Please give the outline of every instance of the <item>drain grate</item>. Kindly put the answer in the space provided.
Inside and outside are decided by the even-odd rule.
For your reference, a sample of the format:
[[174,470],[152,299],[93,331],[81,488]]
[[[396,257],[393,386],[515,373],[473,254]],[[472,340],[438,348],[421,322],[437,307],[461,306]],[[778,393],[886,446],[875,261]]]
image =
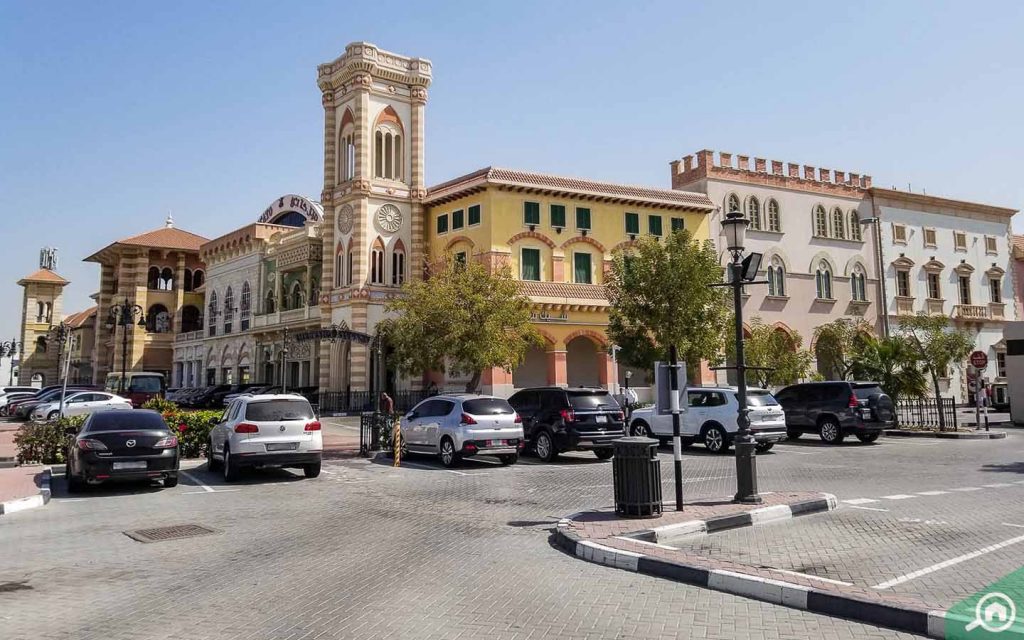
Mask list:
[[218,532],[214,529],[196,524],[183,524],[177,525],[144,529],[140,529],[132,531],[124,531],[125,535],[137,541],[146,543],[166,541],[213,534]]

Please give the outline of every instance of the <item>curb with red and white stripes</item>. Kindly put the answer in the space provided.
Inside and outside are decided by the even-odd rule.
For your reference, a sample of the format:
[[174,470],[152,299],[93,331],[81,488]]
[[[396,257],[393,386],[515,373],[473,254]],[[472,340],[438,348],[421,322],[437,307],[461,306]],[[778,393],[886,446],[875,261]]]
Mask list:
[[51,497],[51,488],[52,472],[51,468],[45,468],[42,473],[42,477],[38,493],[35,495],[8,501],[0,503],[0,516],[43,506],[47,504]]

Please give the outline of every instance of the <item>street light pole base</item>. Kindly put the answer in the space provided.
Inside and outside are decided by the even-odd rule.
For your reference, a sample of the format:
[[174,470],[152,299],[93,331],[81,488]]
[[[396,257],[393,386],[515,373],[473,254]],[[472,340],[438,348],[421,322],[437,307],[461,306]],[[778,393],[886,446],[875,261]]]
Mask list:
[[756,460],[756,441],[740,442],[735,443],[736,455],[737,477],[738,490],[734,498],[734,503],[751,504],[759,504],[764,501],[758,492],[757,483]]

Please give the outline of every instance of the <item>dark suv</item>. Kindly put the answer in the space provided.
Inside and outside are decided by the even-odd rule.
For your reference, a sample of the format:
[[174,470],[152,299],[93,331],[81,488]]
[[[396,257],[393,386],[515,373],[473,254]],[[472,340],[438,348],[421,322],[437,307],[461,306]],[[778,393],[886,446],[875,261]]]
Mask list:
[[788,438],[797,439],[804,433],[817,433],[825,443],[839,444],[846,435],[853,434],[862,442],[868,443],[876,441],[883,429],[892,427],[894,420],[894,403],[877,382],[858,382],[835,381],[797,384],[783,389],[774,395],[784,409]]
[[607,390],[598,388],[574,388],[547,387],[522,389],[507,400],[522,418],[525,440],[541,460],[549,462],[555,459],[560,452],[580,450],[593,450],[598,458],[604,460],[611,458],[613,454],[612,441],[624,435],[624,414],[620,406]]

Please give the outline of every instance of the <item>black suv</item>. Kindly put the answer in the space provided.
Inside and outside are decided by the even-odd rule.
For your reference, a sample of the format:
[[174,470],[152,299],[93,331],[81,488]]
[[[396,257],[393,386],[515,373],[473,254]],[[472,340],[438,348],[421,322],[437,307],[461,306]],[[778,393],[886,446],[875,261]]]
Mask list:
[[549,462],[555,459],[560,452],[580,450],[593,450],[598,458],[604,460],[611,458],[613,454],[612,441],[624,435],[624,414],[620,406],[607,390],[598,388],[574,388],[547,387],[522,389],[507,400],[522,418],[525,440],[541,460]]
[[783,389],[774,395],[784,409],[788,438],[797,439],[804,433],[817,433],[825,443],[839,444],[847,434],[853,434],[862,442],[868,443],[876,441],[883,429],[892,427],[894,422],[894,403],[877,382],[858,382],[835,381],[797,384]]

